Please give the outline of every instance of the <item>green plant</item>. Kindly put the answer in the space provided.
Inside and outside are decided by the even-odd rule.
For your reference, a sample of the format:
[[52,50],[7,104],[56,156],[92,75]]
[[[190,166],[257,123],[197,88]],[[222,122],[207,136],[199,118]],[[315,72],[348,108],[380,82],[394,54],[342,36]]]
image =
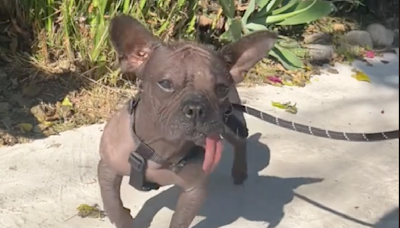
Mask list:
[[[101,82],[115,84],[119,74],[111,70],[115,59],[112,49],[108,40],[108,25],[110,18],[119,13],[129,14],[141,21],[144,25],[163,40],[186,38],[194,38],[197,6],[198,2],[194,0],[167,0],[163,1],[145,0],[65,0],[61,1],[51,0],[0,0],[0,11],[5,9],[16,22],[21,27],[31,31],[33,36],[33,42],[28,44],[32,49],[31,54],[28,58],[37,68],[50,73],[58,72],[61,65],[66,65],[69,70],[73,69]],[[14,38],[20,34],[13,34]],[[62,60],[64,64],[59,64]]]
[[[290,26],[304,24],[317,20],[322,17],[329,15],[335,8],[333,4],[327,1],[315,0],[249,0],[247,8],[242,17],[236,17],[235,0],[218,0],[227,19],[226,26],[227,30],[221,35],[221,39],[230,41],[234,41],[238,39],[243,35],[253,32],[263,30],[268,30],[273,26]],[[274,58],[281,62],[284,67],[291,70],[303,67],[303,64],[299,57],[305,55],[305,50],[301,49],[300,45],[287,37],[280,36],[276,44],[269,54]]]

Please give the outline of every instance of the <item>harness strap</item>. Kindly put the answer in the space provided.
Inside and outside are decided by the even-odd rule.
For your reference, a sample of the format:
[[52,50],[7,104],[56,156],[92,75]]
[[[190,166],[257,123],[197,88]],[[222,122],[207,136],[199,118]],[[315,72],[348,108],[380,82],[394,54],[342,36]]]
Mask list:
[[[134,130],[135,110],[140,99],[140,95],[139,94],[129,101],[128,111],[130,118],[131,136],[134,142],[135,148],[131,153],[129,159],[131,166],[131,168],[129,184],[138,190],[145,191],[155,190],[159,189],[160,185],[146,181],[145,174],[147,167],[147,161],[149,160],[163,166],[166,166],[172,171],[176,173],[180,171],[186,164],[188,160],[195,158],[204,154],[202,148],[198,146],[193,147],[186,156],[177,163],[171,163],[165,160],[161,157],[150,147],[146,144],[135,134]],[[226,113],[224,122],[228,125],[229,128],[239,136],[246,138],[248,135],[248,129],[232,114],[232,110],[227,110],[231,113]]]
[[[189,155],[183,158],[182,160],[175,164],[167,162],[161,157],[150,147],[146,144],[142,142],[135,133],[133,129],[134,129],[134,123],[135,109],[140,99],[139,94],[137,96],[131,99],[129,103],[128,111],[130,115],[130,121],[132,130],[131,132],[131,136],[133,139],[136,147],[135,151],[141,155],[144,159],[149,160],[161,165],[168,165],[171,170],[176,170],[177,173],[183,166],[187,159],[193,157],[193,155]],[[233,110],[227,110],[230,112],[225,114],[225,124],[238,136],[244,138],[248,138],[248,130],[238,118],[234,115],[232,113]]]
[[134,112],[139,100],[138,96],[130,100],[128,110],[130,115],[131,133],[131,137],[133,138],[136,148],[135,147],[135,152],[139,153],[145,160],[150,160],[156,163],[161,165],[165,165],[167,162],[161,157],[157,154],[156,154],[154,150],[146,144],[142,142],[136,134],[135,135],[134,128],[134,124],[135,112]]

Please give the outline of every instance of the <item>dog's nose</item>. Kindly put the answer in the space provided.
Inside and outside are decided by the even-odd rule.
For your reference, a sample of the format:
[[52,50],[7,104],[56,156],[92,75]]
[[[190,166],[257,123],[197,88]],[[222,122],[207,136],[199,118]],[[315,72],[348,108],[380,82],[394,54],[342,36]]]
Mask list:
[[184,115],[189,119],[193,119],[200,120],[204,118],[205,116],[205,106],[203,105],[199,102],[191,102],[187,104],[183,107],[183,109]]

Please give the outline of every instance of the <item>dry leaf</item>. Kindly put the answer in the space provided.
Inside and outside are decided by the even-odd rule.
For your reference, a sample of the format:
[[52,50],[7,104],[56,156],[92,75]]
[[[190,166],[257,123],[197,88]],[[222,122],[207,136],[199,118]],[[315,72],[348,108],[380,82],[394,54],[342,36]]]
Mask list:
[[278,108],[283,109],[287,112],[294,114],[298,113],[297,112],[297,109],[296,104],[292,105],[291,102],[282,103],[278,102],[276,102],[272,101],[271,103],[273,107],[277,107]]
[[26,133],[26,132],[30,132],[33,128],[33,125],[29,123],[19,123],[21,124],[16,125],[20,130]]
[[344,24],[336,23],[334,24],[333,25],[333,30],[336,31],[345,31],[346,29],[346,28]]
[[105,216],[105,215],[104,211],[100,210],[98,205],[96,204],[92,206],[90,206],[86,204],[82,204],[77,207],[78,212],[78,216],[82,217],[83,218],[87,217],[96,218],[104,218]]
[[366,51],[365,53],[365,57],[370,58],[374,58],[375,57],[375,53],[372,51]]
[[61,105],[63,106],[67,106],[72,107],[73,105],[69,99],[68,97],[65,97],[62,102]]
[[361,81],[370,82],[370,78],[364,73],[360,71],[356,71],[356,73],[352,75],[352,77],[359,81]]
[[296,85],[292,82],[288,80],[283,80],[282,83],[283,85],[288,86],[294,86]]

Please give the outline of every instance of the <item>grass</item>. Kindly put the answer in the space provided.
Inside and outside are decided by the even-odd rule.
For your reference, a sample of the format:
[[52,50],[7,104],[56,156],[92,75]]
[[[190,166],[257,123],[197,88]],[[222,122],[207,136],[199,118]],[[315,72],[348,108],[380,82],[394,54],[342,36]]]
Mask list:
[[[115,64],[116,56],[108,40],[108,23],[114,15],[122,13],[129,14],[141,21],[151,32],[165,41],[184,39],[189,40],[197,40],[218,46],[218,36],[223,33],[225,23],[220,6],[214,0],[166,0],[162,1],[148,0],[58,0],[0,0],[0,145],[12,145],[55,134],[65,130],[88,124],[103,122],[124,102],[135,93],[135,80],[134,75],[121,74]],[[267,83],[266,75],[283,75],[293,81],[308,81],[309,73],[300,75],[296,72],[288,72],[275,62],[265,59],[252,70],[244,84]],[[298,37],[310,30],[316,30],[334,34],[344,26],[344,31],[350,30],[352,25],[337,18],[328,18],[299,29],[293,27],[279,28],[292,37]],[[357,55],[358,50],[353,50],[351,56]],[[344,56],[347,50],[341,50]]]
[[[8,13],[12,18],[8,33],[11,33],[11,40],[8,47],[17,46],[12,48],[22,50],[30,54],[22,59],[29,62],[42,71],[53,74],[67,71],[84,74],[93,79],[107,85],[117,85],[119,75],[114,66],[115,56],[108,41],[108,27],[109,19],[115,15],[121,13],[129,14],[140,20],[144,24],[155,34],[164,40],[185,38],[193,40],[195,28],[197,1],[192,0],[188,1],[182,0],[151,1],[141,0],[137,1],[123,0],[102,1],[98,0],[65,0],[61,1],[47,0],[1,0],[0,9],[7,9]],[[11,54],[6,55],[10,59],[14,59],[15,51],[11,50]],[[29,48],[23,50],[24,45]]]
[[[108,40],[108,27],[110,19],[116,14],[125,13],[133,16],[142,22],[147,28],[164,41],[183,39],[195,40],[198,1],[192,0],[140,1],[126,0],[65,0],[61,1],[49,0],[0,0],[0,85],[0,113],[1,105],[5,106],[0,123],[0,145],[10,145],[28,141],[32,138],[44,137],[82,125],[101,122],[107,119],[116,108],[134,93],[134,75],[122,75],[115,64],[115,54]],[[72,103],[71,107],[67,107],[60,102],[67,99]]]

